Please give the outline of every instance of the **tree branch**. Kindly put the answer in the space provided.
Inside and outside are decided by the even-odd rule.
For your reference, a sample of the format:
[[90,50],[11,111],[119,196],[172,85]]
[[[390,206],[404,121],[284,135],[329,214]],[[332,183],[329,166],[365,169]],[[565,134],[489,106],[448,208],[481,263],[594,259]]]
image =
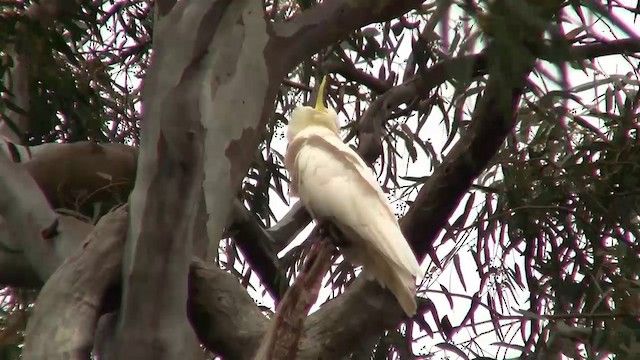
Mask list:
[[[516,110],[526,79],[536,60],[531,54],[519,48],[510,50],[518,53],[519,58],[515,61],[514,57],[504,53],[497,54],[492,46],[487,52],[493,63],[489,70],[491,75],[483,97],[478,104],[470,126],[442,163],[421,189],[408,213],[401,220],[401,227],[405,236],[420,259],[432,252],[432,244],[454,210],[475,179],[487,165],[516,123]],[[301,351],[300,358],[338,358],[348,354],[361,343],[367,343],[379,336],[382,331],[400,320],[399,305],[395,302],[385,304],[379,286],[360,277],[342,296],[322,308],[308,320],[307,334],[318,334],[306,348]],[[360,333],[359,340],[348,344],[343,342],[343,338],[334,336],[334,323],[326,321],[348,313],[355,319],[340,327],[355,333]],[[360,303],[348,300],[355,298],[368,299]],[[368,315],[356,318],[357,313]]]
[[273,248],[274,242],[270,235],[264,228],[243,205],[239,200],[235,200],[233,206],[233,222],[229,231],[234,240],[251,266],[251,269],[257,273],[262,283],[269,292],[272,298],[277,303],[288,289],[288,280],[285,271],[281,268],[280,263]]
[[[403,104],[408,104],[417,99],[425,99],[431,90],[447,81],[454,79],[464,82],[488,74],[487,55],[483,53],[463,56],[442,61],[421,72],[399,85],[393,87],[376,98],[369,106],[359,121],[358,128],[360,141],[358,151],[368,163],[372,163],[382,154],[375,141],[366,141],[368,137],[381,138],[377,129],[389,119],[393,111]],[[640,39],[622,39],[602,43],[570,47],[566,60],[579,60],[621,53],[632,53],[640,51]],[[551,55],[555,51],[552,46],[542,47],[542,58],[558,58]]]
[[297,201],[291,208],[277,223],[267,230],[274,242],[274,247],[277,252],[282,251],[290,242],[294,240],[297,236],[312,220],[312,219],[309,213],[304,207],[300,201]]
[[420,0],[385,0],[359,1],[335,0],[333,1],[326,1],[319,4],[288,21],[274,24],[272,37],[268,51],[280,57],[281,62],[274,66],[279,66],[280,73],[285,74],[293,67],[322,49],[346,37],[353,31],[371,23],[384,21],[395,18],[419,6],[424,1]]
[[[207,322],[205,327],[198,327],[201,339],[205,339],[207,344],[214,345],[213,349],[229,349],[220,352],[224,354],[239,354],[247,359],[250,355],[247,349],[253,345],[257,346],[257,340],[266,328],[266,320],[258,316],[260,313],[242,288],[232,276],[216,269],[212,269],[216,275],[212,275],[214,285],[200,283],[205,276],[198,276],[196,280],[190,280],[204,286],[211,286],[210,291],[203,301],[210,301],[216,308],[209,308],[203,305],[190,305],[189,310],[191,314],[195,313],[192,307],[202,306],[198,309],[206,314],[200,316],[196,316],[198,321]],[[344,330],[333,331],[327,327],[322,317],[312,316],[307,322],[308,334],[316,334],[319,339],[328,339],[326,350],[322,350],[324,345],[310,337],[304,341],[301,350],[301,354],[312,357],[323,352],[335,354],[343,353],[355,345],[345,342],[346,331],[361,330],[364,323],[365,329],[365,337],[370,337],[379,333],[380,329],[395,325],[398,319],[395,302],[384,295],[376,285],[364,282],[360,283],[359,279],[346,294],[324,306],[320,313],[327,318],[334,316],[339,316],[332,319],[343,321],[346,316],[355,318]],[[334,18],[330,10],[337,11],[341,9],[353,16],[353,11],[360,11],[369,15],[374,13],[368,7],[375,8],[376,3],[385,10],[396,5],[391,1],[380,1],[366,4],[367,9],[363,9],[363,5],[354,5],[354,8],[349,7],[346,1],[335,1],[324,3],[302,14],[299,18],[307,17],[306,23],[299,21],[292,25],[276,24],[276,37],[285,38],[296,34],[298,47],[304,47],[308,53],[313,51],[312,47],[317,48],[328,45],[336,39],[348,33],[346,29],[352,25],[351,19],[348,15]],[[456,155],[463,160],[462,165],[456,166],[449,164],[448,171],[462,171],[460,172],[446,175],[456,180],[456,176],[472,176],[476,168],[464,163],[464,161],[478,161],[474,154],[465,159],[464,153]],[[428,221],[439,207],[433,206],[424,214],[420,213],[420,205],[415,207],[412,223],[420,220]],[[283,67],[294,63],[299,54],[295,54],[294,50],[284,65],[274,65],[274,68]],[[270,81],[279,77],[283,72],[281,68],[279,71],[269,71]],[[199,271],[206,273],[207,271],[197,265],[191,265],[192,274]],[[477,134],[488,134],[490,138],[495,135],[481,129],[474,129]],[[234,171],[235,175],[242,174],[242,161]],[[424,187],[432,189],[436,187],[433,179]],[[222,282],[226,282],[230,287],[214,288]],[[217,313],[217,307],[231,312],[227,314]],[[371,314],[382,314],[380,319],[373,321]],[[313,20],[312,12],[319,12],[318,21]],[[415,95],[425,91],[423,86],[421,89],[415,88]],[[474,122],[489,121],[485,118],[475,118]],[[264,98],[266,104],[269,97],[269,89]],[[322,41],[316,43],[308,41],[315,38]],[[448,178],[443,175],[438,181],[444,181]],[[494,127],[500,128],[501,124],[493,124]],[[444,215],[444,222],[447,222],[448,215]],[[234,318],[225,319],[230,313]],[[406,97],[399,92],[400,99]],[[262,116],[264,119],[264,109],[268,105],[264,105]],[[282,44],[287,41],[283,40],[276,43]],[[485,140],[475,138],[475,142]],[[333,335],[338,333],[342,334],[342,337]],[[469,146],[470,151],[477,148]],[[240,305],[236,302],[240,298],[245,300],[239,301]],[[248,313],[247,317],[238,315]],[[633,48],[632,44],[627,44],[629,48]],[[483,125],[489,128],[491,123]],[[335,32],[342,32],[338,37]],[[398,2],[402,5],[409,2]],[[8,257],[15,259],[17,255]],[[234,330],[238,329],[238,331],[230,331],[230,327]],[[241,160],[246,155],[240,155]],[[424,195],[421,200],[428,198]],[[365,327],[372,323],[372,327]],[[383,12],[381,16],[388,15]],[[578,47],[585,48],[590,45]],[[420,253],[425,253],[423,248]],[[271,59],[277,59],[276,55]],[[250,141],[253,135],[249,135]],[[191,315],[192,321],[195,316]],[[291,231],[287,234],[295,233]],[[367,313],[368,309],[372,313]],[[380,13],[376,10],[376,14]]]
[[40,146],[34,147],[33,157],[22,164],[38,184],[51,204],[55,208],[66,208],[76,210],[91,216],[95,210],[94,205],[99,202],[104,203],[103,212],[108,211],[111,207],[126,201],[134,185],[137,159],[137,149],[126,145],[116,143],[98,144],[87,141],[67,144],[55,144],[55,146]]
[[38,288],[42,286],[43,282],[25,257],[23,251],[17,251],[6,248],[4,244],[11,236],[7,234],[6,223],[1,219],[0,228],[0,287],[6,286],[28,288]]
[[[218,26],[227,13],[229,2],[209,2],[187,3],[182,2],[174,6],[167,15],[157,18],[154,28],[154,50],[143,93],[145,112],[141,128],[142,135],[135,186],[130,198],[130,224],[123,266],[122,305],[119,316],[120,325],[116,337],[118,358],[153,359],[169,359],[188,358],[193,351],[189,339],[193,335],[186,319],[186,304],[188,296],[188,274],[192,253],[193,230],[201,196],[201,188],[204,175],[204,133],[201,122],[201,95],[208,64],[201,64],[205,52]],[[155,301],[148,302],[150,295]]]
[[[261,132],[272,110],[273,101],[282,76],[272,77],[271,67],[278,62],[265,57],[264,50],[269,39],[262,3],[248,0],[178,2],[168,14],[158,20],[154,28],[154,50],[152,64],[145,82],[145,118],[152,121],[143,121],[143,139],[135,188],[131,198],[130,250],[126,254],[122,317],[120,329],[121,357],[180,358],[183,354],[183,338],[188,332],[181,322],[186,296],[187,265],[190,258],[190,232],[194,222],[195,189],[202,183],[208,217],[207,228],[210,239],[218,239],[227,225],[232,203],[246,173],[261,137]],[[150,305],[143,302],[150,294],[155,294],[157,301]],[[172,215],[167,215],[166,207],[171,208]]]
[[[135,178],[137,153],[136,148],[117,143],[97,144],[89,142],[78,142],[67,144],[52,143],[29,148],[17,146],[20,157],[26,161],[21,164],[28,171],[53,207],[75,209],[87,216],[93,215],[96,203],[101,203],[101,209],[106,212],[113,206],[126,201],[133,186]],[[234,239],[245,255],[255,271],[276,301],[286,291],[287,281],[279,282],[279,277],[286,278],[273,249],[274,242],[270,235],[289,236],[282,232],[266,231],[247,211],[239,202],[234,205],[233,221],[230,227]],[[208,243],[206,225],[207,217],[204,201],[199,204],[199,211],[194,232],[194,255],[204,259]],[[61,222],[73,221],[72,228],[78,223],[90,226],[73,218],[61,216]],[[293,227],[305,228],[298,220],[287,226],[292,231],[296,231]],[[0,242],[8,236],[2,236],[2,231],[7,228],[0,225]],[[10,272],[18,276],[17,283],[21,283],[19,272]],[[13,257],[9,256],[8,261],[12,261]],[[15,280],[5,279],[11,283]],[[305,210],[302,214],[308,216]]]
[[81,248],[77,249],[76,253],[65,261],[48,280],[37,298],[37,305],[27,325],[25,345],[22,355],[24,359],[75,358],[88,358],[91,352],[94,338],[94,333],[102,305],[102,300],[108,286],[112,285],[117,281],[122,262],[122,250],[126,235],[128,220],[126,205],[102,217]]
[[[586,45],[574,46],[570,48],[567,60],[592,59],[596,57],[600,57],[617,54],[631,54],[640,52],[640,39],[634,38],[628,39],[620,39]],[[553,46],[544,48],[541,57],[545,59],[550,58],[558,58],[550,55],[554,50]]]
[[[252,359],[262,337],[266,332],[269,323],[267,318],[263,315],[246,291],[234,276],[212,265],[205,264],[202,260],[195,258],[190,263],[189,290],[189,300],[187,304],[187,313],[199,339],[210,349],[229,359]],[[0,247],[0,284],[37,288],[49,279],[52,274],[45,274],[42,279],[34,272],[33,267],[22,252],[12,253]],[[109,232],[100,231],[92,232],[94,228],[91,224],[85,224],[67,237],[71,238],[70,245],[61,249],[60,256],[53,259],[59,264],[76,252],[82,256],[94,256],[94,252],[79,249],[88,233],[92,233],[91,244],[95,244],[95,248],[102,248],[101,242],[105,240],[100,238]],[[102,300],[100,311],[113,311],[119,307],[118,290]],[[100,268],[113,272],[112,276],[119,280],[122,267],[122,256],[117,265]],[[0,240],[7,240],[4,236],[14,236],[4,229],[5,224],[0,224]],[[112,252],[123,254],[122,243],[118,246],[104,245],[110,247]],[[95,266],[100,267],[101,259],[94,262]],[[111,259],[114,255],[110,253],[103,255]],[[76,259],[75,262],[86,263],[81,259]],[[119,284],[115,283],[114,289],[119,289]],[[67,300],[75,298],[67,294]],[[116,237],[106,239],[107,243]],[[108,276],[100,272],[100,276]],[[14,242],[13,237],[10,242]]]
[[[33,179],[21,165],[10,162],[4,155],[0,155],[0,214],[6,223],[6,228],[15,242],[2,244],[11,249],[23,251],[25,255],[41,278],[43,278],[54,271],[58,265],[57,258],[60,251],[69,240],[67,232],[60,228],[59,216],[51,209],[44,196]],[[17,241],[17,234],[23,234],[21,241]]]
[[392,112],[400,105],[409,103],[416,99],[426,98],[431,90],[449,80],[455,79],[466,81],[486,73],[486,55],[482,54],[464,56],[440,62],[421,72],[417,75],[401,84],[392,88],[374,100],[367,109],[359,121],[358,127],[359,137],[365,140],[359,143],[358,152],[367,163],[373,163],[382,154],[382,146],[379,142],[381,137],[381,127],[390,117]]
[[305,336],[300,345],[300,350],[297,358],[306,360],[319,359],[339,359],[365,344],[373,345],[384,329],[394,328],[404,315],[405,316],[397,301],[389,291],[381,288],[375,281],[367,281],[360,277],[354,281],[347,291],[339,297],[322,305],[320,309],[308,317],[305,323]]
[[296,278],[295,282],[286,294],[283,300],[278,307],[275,317],[271,322],[271,326],[264,336],[255,358],[260,360],[273,359],[291,360],[296,359],[300,339],[303,335],[304,322],[311,307],[317,299],[324,276],[330,268],[332,263],[332,254],[335,249],[328,238],[318,237],[319,241],[314,244],[305,260],[303,268]]
[[370,74],[355,67],[353,63],[349,63],[336,59],[333,59],[322,62],[322,70],[327,73],[338,73],[345,77],[345,78],[366,86],[375,92],[381,94],[386,92],[394,86],[391,82],[380,79],[376,76]]

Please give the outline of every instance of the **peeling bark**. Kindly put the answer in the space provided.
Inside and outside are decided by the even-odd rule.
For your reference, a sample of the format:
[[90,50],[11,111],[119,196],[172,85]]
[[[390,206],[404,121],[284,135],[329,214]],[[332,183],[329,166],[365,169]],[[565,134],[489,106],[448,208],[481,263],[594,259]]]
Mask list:
[[233,1],[221,22],[219,28],[207,48],[207,63],[211,65],[204,75],[202,87],[201,120],[206,132],[205,147],[205,177],[203,185],[209,218],[207,225],[210,240],[219,238],[230,214],[232,202],[248,169],[260,139],[260,135],[272,110],[273,101],[280,79],[270,79],[266,61],[262,54],[268,40],[267,25],[263,15],[262,3],[253,1]]
[[[139,163],[135,187],[130,199],[131,209],[131,220],[123,271],[124,287],[119,331],[117,335],[119,358],[146,359],[167,359],[190,358],[194,349],[190,345],[191,330],[186,321],[187,275],[192,252],[192,235],[201,192],[203,146],[197,99],[192,97],[194,83],[198,82],[199,73],[197,62],[184,70],[162,62],[171,50],[158,46],[154,51],[154,65],[148,75],[149,81],[145,86],[145,104],[147,112],[143,121]],[[181,79],[164,94],[159,94],[154,86],[164,77],[164,72],[180,75]],[[181,16],[184,6],[177,5],[172,13],[163,19],[175,22],[175,16]]]
[[[191,238],[200,187],[203,183],[208,214],[208,232],[211,239],[218,239],[226,223],[234,193],[245,174],[259,138],[257,128],[266,121],[263,105],[268,83],[266,65],[254,52],[266,44],[266,24],[262,14],[262,4],[251,1],[178,2],[165,17],[159,18],[154,31],[154,54],[145,85],[144,100],[146,109],[136,186],[131,197],[131,226],[124,267],[124,288],[120,332],[120,356],[139,359],[174,359],[187,356],[188,347],[185,342],[191,330],[186,323],[187,273],[191,257]],[[243,150],[229,153],[237,142],[243,142]],[[150,304],[146,302],[150,295],[156,300]],[[253,86],[245,87],[250,79]],[[182,49],[174,48],[177,42]]]
[[[217,6],[228,5],[227,13],[236,14],[229,19],[217,18],[210,13],[211,1],[176,3],[169,0],[155,31],[158,37],[156,53],[164,46],[166,57],[159,60],[158,68],[179,68],[148,80],[159,103],[173,96],[177,84],[192,81],[200,63],[207,63],[207,69],[199,86],[188,86],[182,97],[192,96],[191,102],[177,99],[172,106],[199,111],[197,115],[187,114],[190,119],[196,116],[206,129],[206,203],[209,220],[209,235],[216,240],[226,222],[235,189],[254,151],[260,127],[266,120],[271,110],[273,95],[282,76],[299,61],[365,24],[394,17],[420,3],[416,1],[386,1],[363,2],[334,1],[320,4],[287,23],[277,24],[270,30],[261,17],[261,7],[255,3],[218,1]],[[515,72],[515,83],[507,87],[494,84],[489,87],[472,126],[421,191],[418,199],[403,222],[403,229],[419,254],[424,256],[460,198],[514,124],[513,113],[496,104],[507,102],[511,106],[517,102],[522,78],[529,71],[524,67]],[[191,263],[189,315],[200,339],[226,358],[250,358],[268,324],[247,294],[232,276],[218,269],[210,269],[196,261]],[[326,304],[306,321],[306,337],[300,345],[299,359],[332,359],[348,353],[363,343],[368,343],[385,329],[396,325],[401,318],[401,312],[393,297],[373,283],[358,279],[343,296]],[[23,226],[34,226],[37,231],[24,233],[19,249],[36,269],[40,279],[46,279],[59,263],[59,255],[42,246],[42,230],[49,229],[55,244],[66,235],[63,222],[56,228],[51,226],[57,217],[41,198],[8,198],[16,189],[28,194],[33,193],[33,181],[5,170],[0,178],[0,213],[7,216],[9,237],[16,239]],[[175,212],[182,214],[182,228],[173,234],[174,239],[185,232],[197,207],[196,190],[188,186],[188,199],[177,209],[153,199],[149,201],[150,206],[156,206],[156,213],[152,214],[145,204],[153,195],[164,196],[160,189],[174,190],[168,194],[174,197],[182,191],[176,184],[192,184],[187,180],[156,187],[154,192],[149,191],[151,181],[145,180],[131,205],[140,210],[134,235],[142,233],[141,228]],[[190,146],[184,139],[168,136],[160,148],[173,155]],[[184,127],[173,127],[171,131],[143,132],[154,145],[163,133],[184,134]],[[152,173],[161,167],[155,162],[153,172],[144,167],[156,157],[147,153],[143,152],[140,172]],[[145,110],[157,111],[149,119],[159,119],[164,109],[159,105],[145,103]],[[189,265],[188,252],[181,248],[178,269]],[[185,272],[169,273],[178,285],[183,286]],[[176,155],[170,165],[183,171],[181,157]],[[186,7],[190,9],[178,22],[172,16]],[[178,299],[171,300],[176,307],[187,299],[178,291]],[[427,90],[423,86],[399,97]],[[213,25],[225,22],[224,33]],[[20,204],[19,208],[7,210],[7,204]],[[144,224],[144,214],[156,215]],[[197,24],[204,28],[194,32],[190,26]],[[265,45],[267,33],[274,39]],[[49,210],[35,211],[36,205]],[[175,110],[166,117],[177,116]]]

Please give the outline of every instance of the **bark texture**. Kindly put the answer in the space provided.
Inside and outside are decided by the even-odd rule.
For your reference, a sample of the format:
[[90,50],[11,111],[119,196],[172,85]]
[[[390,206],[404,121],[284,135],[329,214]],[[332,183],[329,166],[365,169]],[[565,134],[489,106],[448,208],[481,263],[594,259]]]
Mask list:
[[[192,235],[199,203],[203,172],[203,132],[200,120],[198,88],[202,77],[203,68],[197,47],[198,30],[194,26],[202,21],[207,9],[204,2],[196,4],[195,12],[186,11],[189,5],[183,2],[174,6],[168,14],[157,19],[154,34],[155,46],[143,93],[145,111],[141,128],[142,133],[135,186],[130,199],[130,224],[124,259],[122,305],[116,338],[118,358],[143,359],[168,359],[189,358],[193,357],[192,331],[186,319],[186,307],[188,292],[188,269],[192,254]],[[183,37],[179,43],[168,41],[172,38]]]
[[335,249],[331,244],[329,239],[322,239],[313,245],[307,257],[303,268],[279,305],[268,331],[264,336],[255,358],[259,360],[275,359],[292,360],[297,358],[299,342],[304,333],[304,323],[311,307],[316,301],[321,287],[323,278],[332,265],[332,254]]
[[[188,311],[190,319],[199,338],[206,346],[228,358],[250,359],[269,323],[233,275],[195,260],[191,264]],[[300,344],[299,357],[304,359],[329,358],[350,352],[380,334],[381,329],[395,326],[402,316],[392,297],[373,283],[357,280],[343,296],[324,305],[321,310],[309,317],[305,323],[305,337]],[[0,241],[3,245],[0,249],[0,283],[25,287],[38,287],[52,274],[45,271],[40,275],[35,269],[42,265],[41,261],[31,262],[22,249],[25,245],[27,252],[36,249],[27,245],[38,238],[32,239],[30,233],[10,231],[15,225],[4,220],[0,224]],[[431,196],[431,200],[423,193],[445,191],[461,180],[459,174],[466,174],[470,165],[461,154],[466,151],[459,151],[457,157],[450,159],[451,164],[463,164],[453,168],[449,165],[438,172],[425,184],[421,198],[430,201],[417,202],[403,221],[404,226],[431,226],[432,221],[444,216],[437,210],[449,205],[446,197]],[[68,245],[53,253],[54,269],[82,243],[93,227],[71,216],[57,215],[59,220],[59,234],[53,239],[54,247],[66,236]],[[572,57],[601,56],[624,49],[636,52],[640,46],[637,42],[621,41],[612,43],[610,48],[601,45],[575,47],[571,51]],[[464,140],[475,139],[465,145],[471,151],[485,142],[493,139],[492,124],[503,117],[492,118],[486,115],[475,119],[478,123]],[[70,145],[48,144],[32,151],[35,158],[57,147],[65,147]],[[40,211],[51,211],[45,199],[37,205]],[[429,243],[429,238],[412,238],[419,249],[422,241]],[[56,154],[65,154],[71,158],[78,153],[54,150]],[[33,187],[21,190],[25,195],[38,188]],[[34,175],[38,185],[47,178]],[[480,54],[472,56],[474,61],[487,56]],[[18,249],[12,249],[9,244],[19,244]],[[25,181],[21,185],[30,184],[36,186],[34,182]],[[49,161],[55,163],[59,158],[51,157]],[[343,324],[338,328],[334,327],[336,323]],[[281,230],[274,227],[269,232]],[[13,175],[17,168],[10,168]],[[472,154],[471,159],[480,159]],[[475,132],[483,132],[483,137]],[[115,157],[107,157],[115,162]]]
[[[207,228],[210,239],[219,239],[228,220],[233,199],[247,170],[269,112],[265,106],[269,85],[266,61],[254,51],[265,48],[268,38],[261,2],[219,0],[175,3],[171,6],[162,5],[154,29],[154,51],[144,90],[145,112],[136,185],[131,197],[131,220],[128,243],[125,251],[123,305],[118,336],[120,340],[120,356],[135,359],[172,359],[188,357],[190,328],[186,322],[188,266],[191,262],[193,230],[202,185],[208,215]],[[156,301],[148,303],[149,295]],[[272,99],[276,87],[272,84]]]
[[35,311],[28,321],[25,346],[21,357],[26,360],[55,359],[84,359],[89,358],[93,345],[95,328],[100,315],[104,296],[108,287],[116,284],[122,263],[122,247],[125,242],[128,220],[126,205],[103,217],[80,248],[59,267],[43,287],[36,301]]
[[[48,281],[38,305],[46,310],[90,280],[76,270],[85,269],[100,281],[86,285],[80,293],[88,302],[77,305],[85,311],[78,319],[72,320],[64,303],[62,321],[81,335],[62,332],[67,348],[55,337],[46,338],[35,326],[51,329],[55,323],[43,318],[39,309],[28,332],[26,356],[58,353],[63,359],[87,354],[87,330],[104,308],[117,309],[117,300],[104,296],[104,284],[120,273],[114,262],[119,251],[114,234],[93,231],[85,250],[77,250],[93,226],[52,211],[52,205],[84,202],[94,190],[119,178],[137,181],[129,206],[131,210],[124,264],[120,343],[122,350],[148,348],[153,350],[139,355],[128,353],[120,358],[183,358],[190,331],[184,319],[187,314],[200,341],[226,359],[252,359],[270,323],[233,276],[191,257],[198,208],[207,210],[199,217],[206,219],[208,236],[215,245],[232,214],[232,203],[268,119],[280,81],[299,61],[346,36],[353,30],[373,22],[390,19],[420,5],[423,1],[325,1],[285,23],[266,24],[260,2],[215,0],[179,2],[160,1],[155,29],[153,66],[146,81],[143,141],[138,159],[128,149],[116,155],[117,147],[88,145],[85,162],[62,164],[72,172],[84,165],[88,176],[48,178],[45,168],[56,161],[43,157],[21,165],[0,160],[0,282],[30,286]],[[400,224],[420,258],[428,255],[432,244],[475,177],[480,173],[516,122],[514,110],[536,56],[527,55],[522,62],[504,63],[491,51],[433,66],[429,77],[417,77],[387,91],[362,122],[362,130],[371,137],[370,146],[375,150],[377,132],[389,108],[426,96],[431,87],[451,77],[490,74],[490,81],[470,127],[419,193],[417,200]],[[346,355],[365,344],[371,344],[381,333],[404,319],[395,299],[375,283],[357,279],[344,295],[330,302],[305,320],[297,359],[335,359]],[[257,236],[281,249],[309,219],[299,210],[288,215],[286,221],[267,231],[248,231],[246,239]],[[263,271],[264,282],[273,281],[278,267],[268,249],[253,261],[274,262],[272,269]],[[611,53],[612,49],[582,46],[576,50],[576,57]],[[109,162],[138,163],[109,169]],[[631,52],[638,43],[617,44]],[[364,148],[362,153],[374,159],[376,152]],[[76,251],[80,253],[60,267],[61,262]],[[238,231],[246,231],[250,227],[242,222]],[[105,164],[91,163],[101,155]],[[72,187],[58,187],[76,180]],[[89,305],[101,303],[100,311]],[[149,293],[156,301],[148,303]],[[43,185],[51,180],[53,187]],[[137,176],[129,176],[136,168]]]

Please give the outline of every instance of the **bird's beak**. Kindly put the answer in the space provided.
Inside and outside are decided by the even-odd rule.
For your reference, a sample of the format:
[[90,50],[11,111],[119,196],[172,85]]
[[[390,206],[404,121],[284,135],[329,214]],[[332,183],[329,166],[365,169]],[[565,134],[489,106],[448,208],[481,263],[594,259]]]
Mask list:
[[316,101],[315,110],[326,113],[328,109],[324,105],[324,93],[326,82],[326,74],[322,79],[318,92]]

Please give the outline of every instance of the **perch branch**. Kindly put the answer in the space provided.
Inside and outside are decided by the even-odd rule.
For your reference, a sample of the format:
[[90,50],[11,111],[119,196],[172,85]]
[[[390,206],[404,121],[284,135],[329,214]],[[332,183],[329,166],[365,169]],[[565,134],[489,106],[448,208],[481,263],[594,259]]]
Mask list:
[[263,360],[272,359],[292,360],[297,358],[298,344],[303,334],[305,320],[310,309],[317,299],[322,284],[322,280],[332,264],[331,260],[334,248],[331,244],[329,239],[322,239],[313,245],[305,261],[303,268],[279,305],[270,327],[263,339],[255,359]]
[[[116,284],[122,263],[122,248],[125,240],[128,221],[126,205],[113,212],[103,216],[82,246],[58,268],[45,284],[37,298],[37,305],[28,323],[24,349],[21,358],[29,360],[60,358],[89,358],[92,347],[95,329],[102,305],[102,300],[108,286]],[[57,316],[50,316],[53,312]]]

